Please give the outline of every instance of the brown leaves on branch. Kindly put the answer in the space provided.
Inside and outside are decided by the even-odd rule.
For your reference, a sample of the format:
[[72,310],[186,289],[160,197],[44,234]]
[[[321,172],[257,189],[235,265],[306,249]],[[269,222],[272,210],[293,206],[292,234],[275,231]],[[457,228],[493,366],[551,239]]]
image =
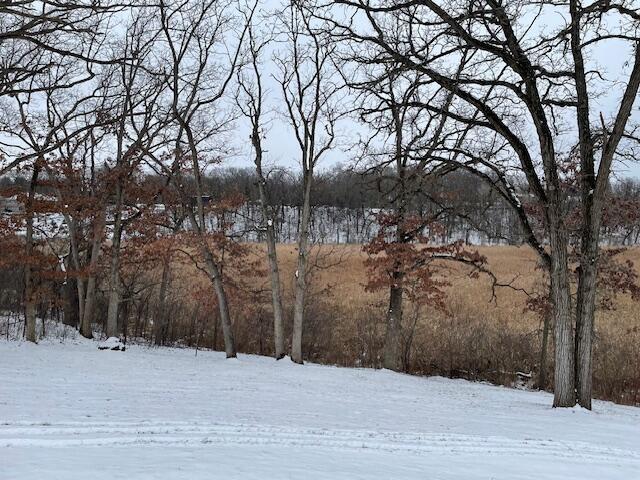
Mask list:
[[433,239],[442,228],[431,218],[426,218],[415,214],[401,217],[396,214],[380,213],[377,218],[379,229],[377,235],[362,248],[370,257],[364,262],[370,277],[365,287],[367,291],[373,292],[394,287],[402,287],[407,296],[412,302],[435,307],[442,311],[446,311],[446,288],[450,283],[441,272],[445,269],[442,261],[453,261],[471,267],[470,275],[475,278],[484,268],[487,259],[476,251],[471,250],[461,241],[443,245],[432,245]]

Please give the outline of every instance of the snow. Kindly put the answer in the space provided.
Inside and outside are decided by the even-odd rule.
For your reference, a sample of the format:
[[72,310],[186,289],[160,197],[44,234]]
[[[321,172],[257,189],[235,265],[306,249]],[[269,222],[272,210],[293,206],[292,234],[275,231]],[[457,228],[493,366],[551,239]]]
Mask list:
[[633,479],[640,473],[640,409],[595,401],[593,413],[579,408],[552,410],[550,394],[510,389],[459,380],[414,377],[383,370],[351,369],[314,365],[297,366],[290,361],[243,355],[236,361],[226,361],[223,353],[182,349],[155,349],[129,345],[124,353],[99,352],[95,342],[78,340],[73,343],[43,342],[38,345],[0,340],[0,479],[9,479],[245,479],[536,479]]
[[110,337],[103,341],[98,344],[98,350],[117,350],[117,351],[126,349],[125,347],[118,337]]

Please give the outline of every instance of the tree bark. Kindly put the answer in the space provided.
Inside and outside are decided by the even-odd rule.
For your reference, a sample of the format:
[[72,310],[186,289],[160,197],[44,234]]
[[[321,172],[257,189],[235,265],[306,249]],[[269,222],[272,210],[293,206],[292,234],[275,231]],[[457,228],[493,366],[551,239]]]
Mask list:
[[25,288],[24,292],[25,304],[25,333],[27,341],[37,343],[36,332],[36,305],[34,273],[33,265],[34,243],[33,237],[34,233],[34,216],[33,209],[34,205],[35,190],[38,179],[40,167],[38,159],[34,166],[28,193],[27,201],[25,206],[26,220],[25,254],[26,258],[24,269],[24,274]]
[[593,263],[584,261],[581,265],[577,301],[578,301],[576,331],[576,387],[578,403],[584,408],[591,409],[592,385],[592,357],[594,328],[597,267],[594,259]]
[[403,299],[402,272],[394,272],[394,285],[390,286],[389,307],[387,314],[386,330],[384,344],[383,364],[384,368],[396,371],[402,371],[402,365],[401,349],[402,337]]
[[68,276],[63,287],[64,300],[63,313],[63,324],[76,328],[79,326],[79,312],[78,291],[75,278]]
[[94,222],[92,245],[89,264],[88,268],[89,274],[87,281],[83,314],[81,318],[81,324],[80,333],[86,338],[93,338],[92,329],[92,325],[95,314],[97,271],[98,264],[101,248],[102,239],[104,231],[105,211],[99,213]]
[[122,232],[122,203],[123,191],[119,182],[116,186],[116,198],[114,216],[114,227],[110,261],[109,282],[108,305],[106,329],[106,337],[115,337],[118,333],[118,311],[120,303],[120,276],[119,274]]
[[82,336],[89,339],[93,338],[92,329],[92,324],[94,319],[96,296],[96,275],[91,275],[87,282],[86,297],[84,314],[82,320],[80,332]]
[[272,215],[270,215],[266,188],[266,181],[263,176],[261,167],[258,167],[258,187],[263,220],[265,225],[267,248],[267,255],[271,288],[272,303],[274,315],[274,340],[275,358],[278,360],[284,357],[286,352],[285,349],[284,326],[282,300],[281,285],[277,258],[276,241],[274,220]]
[[217,298],[223,334],[226,358],[235,358],[237,354],[229,309],[228,301],[220,269],[208,248],[204,248],[202,253],[205,259],[208,271],[212,281]]
[[548,342],[551,319],[550,320],[549,315],[545,315],[543,322],[543,328],[539,364],[538,387],[541,390],[545,390],[547,383],[547,368],[548,346]]
[[[396,217],[395,242],[400,245],[408,242],[404,226],[409,194],[409,185],[407,179],[408,156],[405,151],[404,138],[404,113],[403,108],[396,99],[392,77],[389,81],[390,108],[393,121],[394,147],[394,160],[397,178],[397,198],[393,206]],[[401,270],[401,264],[396,260],[392,274],[392,283],[390,287],[389,301],[384,348],[383,364],[385,368],[396,371],[402,371],[402,335],[404,280],[405,272]]]
[[286,353],[285,346],[285,338],[281,286],[279,270],[277,259],[276,242],[273,219],[269,218],[267,221],[267,230],[266,234],[268,254],[269,269],[271,285],[272,302],[274,313],[274,350],[275,358],[278,360],[284,357]]
[[310,198],[312,178],[312,171],[307,171],[304,175],[304,188],[303,205],[300,222],[300,232],[298,240],[298,253],[297,268],[295,272],[295,290],[294,313],[291,356],[292,361],[299,364],[303,364],[303,356],[302,347],[305,298],[307,291],[306,275],[307,271],[309,226],[310,216]]
[[551,276],[551,287],[555,333],[555,362],[554,385],[554,407],[570,407],[575,405],[575,377],[574,336],[571,306],[571,300],[568,263],[568,245],[567,234],[558,215],[552,212],[550,235],[552,267]]

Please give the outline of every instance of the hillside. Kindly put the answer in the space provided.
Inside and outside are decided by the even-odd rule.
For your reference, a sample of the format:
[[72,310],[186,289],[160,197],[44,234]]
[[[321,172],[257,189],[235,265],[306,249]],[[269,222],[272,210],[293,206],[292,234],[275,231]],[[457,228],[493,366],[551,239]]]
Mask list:
[[441,378],[421,378],[379,370],[338,368],[308,364],[302,367],[264,357],[242,355],[236,360],[225,360],[222,353],[203,351],[130,347],[126,352],[98,351],[93,341],[70,340],[65,344],[46,342],[37,345],[0,341],[0,478],[7,479],[230,479],[370,479],[374,478],[423,479],[631,479],[640,471],[640,409],[596,401],[593,413],[580,409],[551,410],[551,395]]

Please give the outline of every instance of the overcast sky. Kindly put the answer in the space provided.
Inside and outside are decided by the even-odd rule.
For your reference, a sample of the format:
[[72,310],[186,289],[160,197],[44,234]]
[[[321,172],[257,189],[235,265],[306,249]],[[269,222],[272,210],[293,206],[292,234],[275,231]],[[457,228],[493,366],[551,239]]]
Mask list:
[[[587,68],[596,68],[607,73],[607,90],[599,96],[591,99],[593,119],[598,119],[601,112],[607,118],[613,116],[618,105],[627,76],[620,79],[616,77],[621,72],[629,72],[627,63],[630,57],[630,50],[623,41],[611,40],[592,52],[587,58]],[[293,133],[284,116],[274,111],[282,101],[280,88],[272,79],[268,78],[265,99],[268,107],[272,109],[269,124],[264,142],[266,147],[266,161],[272,165],[294,169],[298,166],[299,151]],[[237,133],[233,139],[238,154],[229,164],[236,166],[252,166],[252,158],[248,126],[242,118],[237,124]],[[330,168],[339,163],[349,163],[353,158],[354,153],[350,152],[345,148],[338,148],[328,154],[319,167]],[[549,11],[537,20],[538,29],[554,28],[566,22],[561,13]],[[615,165],[616,175],[640,178],[640,162]],[[339,131],[345,139],[354,137],[360,127],[354,121],[344,120]],[[269,58],[266,54],[264,69],[269,77],[276,72]],[[265,0],[264,9],[275,8],[281,3],[277,0]],[[639,106],[640,102],[636,102],[631,121],[640,121]],[[342,141],[345,146],[349,141]]]

